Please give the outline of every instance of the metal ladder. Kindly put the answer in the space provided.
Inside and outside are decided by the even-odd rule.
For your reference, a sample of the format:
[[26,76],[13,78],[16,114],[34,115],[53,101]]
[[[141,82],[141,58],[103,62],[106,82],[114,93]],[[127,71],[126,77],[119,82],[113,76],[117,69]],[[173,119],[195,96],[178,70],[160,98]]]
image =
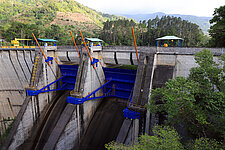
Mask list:
[[32,72],[31,80],[29,86],[30,88],[34,88],[35,86],[35,81],[37,73],[37,69],[39,60],[39,56],[36,56],[35,59]]

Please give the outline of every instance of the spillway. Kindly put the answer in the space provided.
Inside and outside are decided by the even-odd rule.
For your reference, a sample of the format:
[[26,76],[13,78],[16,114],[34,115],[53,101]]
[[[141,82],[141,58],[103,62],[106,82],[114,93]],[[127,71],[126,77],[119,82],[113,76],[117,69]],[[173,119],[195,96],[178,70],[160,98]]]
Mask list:
[[[95,149],[101,150],[105,149],[104,145],[114,140],[115,141],[125,118],[123,116],[123,109],[128,105],[117,98],[105,98],[98,107],[91,120],[86,130],[77,145],[74,146],[73,149],[84,150],[97,150]],[[56,136],[58,130],[53,129],[59,124],[63,125],[66,117],[70,118],[73,111],[74,111],[75,107],[74,105],[71,105],[72,109],[71,108],[69,112],[65,111],[70,104],[66,104],[66,97],[68,94],[68,92],[64,93],[59,93],[52,102],[46,111],[37,123],[38,123],[31,131],[32,133],[28,139],[18,149],[35,149],[33,150],[45,149],[47,150],[56,148],[54,144],[53,145]],[[65,119],[59,119],[63,117]]]
[[119,133],[121,127],[125,118],[123,116],[123,110],[126,106],[127,105],[123,102],[117,101],[120,99],[114,98],[105,98],[99,106],[96,111],[86,131],[81,139],[79,146],[75,146],[74,149],[83,150],[97,150],[95,149],[101,150],[105,150],[104,145],[112,141],[115,141]]
[[[136,55],[132,47],[106,47],[100,52],[95,52],[91,54],[97,61],[93,64],[86,53],[82,53],[82,59],[79,58],[73,47],[69,49],[66,47],[43,47],[45,54],[50,57],[54,57],[60,64],[67,65],[80,65],[75,69],[68,68],[72,72],[77,71],[76,75],[65,75],[69,78],[73,77],[73,82],[63,80],[46,88],[48,92],[43,90],[38,93],[31,96],[27,95],[25,88],[35,92],[45,86],[50,84],[61,76],[59,65],[54,61],[49,61],[51,68],[47,64],[40,53],[40,49],[18,50],[0,50],[0,66],[1,70],[0,75],[0,119],[9,117],[12,120],[16,116],[7,139],[2,148],[3,150],[18,149],[43,149],[47,150],[56,149],[104,149],[104,144],[108,143],[113,140],[128,144],[132,141],[137,141],[138,135],[150,130],[155,123],[153,118],[158,117],[154,114],[147,114],[144,106],[148,102],[150,94],[150,87],[154,88],[161,87],[170,78],[181,76],[187,77],[189,73],[189,69],[196,66],[193,54],[203,48],[184,49],[174,48],[167,48],[139,47],[140,62],[137,62]],[[122,100],[123,97],[127,100],[131,99],[133,93],[133,100],[131,104],[131,109],[143,113],[141,118],[131,120],[123,118],[123,109],[127,107],[127,103]],[[113,73],[112,69],[102,69],[111,65],[124,65],[138,65],[137,73],[127,72],[125,73],[121,70]],[[66,100],[68,95],[78,100],[87,97],[85,102],[77,105],[67,103]],[[112,91],[110,96],[102,89],[95,93],[92,92],[108,82],[112,83],[111,87],[106,87],[107,91]],[[51,89],[55,90],[59,89],[61,83],[70,84],[70,91],[62,91],[52,92]],[[218,60],[217,56],[224,53],[224,49],[212,49],[216,60]],[[34,88],[29,86],[33,76],[34,69],[37,69],[35,82],[33,83]],[[37,58],[40,58],[36,67],[34,65]],[[128,81],[124,82],[127,78],[132,78],[132,82]],[[134,79],[136,83],[134,87],[128,84],[134,84]],[[101,99],[95,98],[100,96],[106,97]],[[98,69],[93,70],[93,65]],[[94,94],[87,98],[90,93]],[[112,89],[113,83],[115,85]]]
[[34,150],[42,149],[47,141],[51,133],[63,112],[67,104],[66,102],[66,98],[69,94],[69,92],[67,91],[62,91],[57,94],[42,113],[36,123],[31,130],[31,132],[30,137],[18,148],[21,149],[36,149]]

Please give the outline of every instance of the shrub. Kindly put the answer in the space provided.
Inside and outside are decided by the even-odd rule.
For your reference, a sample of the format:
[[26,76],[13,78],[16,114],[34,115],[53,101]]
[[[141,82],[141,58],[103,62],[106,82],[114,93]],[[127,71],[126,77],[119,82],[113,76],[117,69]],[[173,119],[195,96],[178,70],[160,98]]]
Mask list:
[[117,149],[124,150],[138,150],[136,149],[145,150],[180,150],[184,149],[180,141],[180,138],[177,132],[173,129],[168,126],[155,126],[153,129],[153,136],[145,135],[143,135],[139,137],[139,141],[137,144],[129,146],[123,145],[125,144],[120,144],[113,142],[110,143],[105,145],[105,149],[106,148],[109,150],[119,150]]

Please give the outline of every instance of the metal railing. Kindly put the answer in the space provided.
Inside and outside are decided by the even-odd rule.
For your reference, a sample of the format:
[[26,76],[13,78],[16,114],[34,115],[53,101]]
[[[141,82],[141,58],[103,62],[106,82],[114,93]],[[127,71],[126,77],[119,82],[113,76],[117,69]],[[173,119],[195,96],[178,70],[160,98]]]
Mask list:
[[21,49],[19,48],[24,49],[31,49],[29,48],[34,49],[37,47],[35,46],[0,46],[0,48],[4,49],[4,48],[17,49]]

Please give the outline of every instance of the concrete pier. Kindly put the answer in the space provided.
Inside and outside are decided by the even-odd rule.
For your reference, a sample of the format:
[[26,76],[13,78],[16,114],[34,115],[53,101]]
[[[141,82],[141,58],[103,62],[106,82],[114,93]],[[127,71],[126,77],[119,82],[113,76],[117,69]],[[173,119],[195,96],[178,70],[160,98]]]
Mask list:
[[[22,50],[4,50],[0,51],[1,71],[0,78],[1,76],[1,83],[0,92],[2,92],[1,97],[1,103],[0,107],[2,107],[0,110],[1,118],[9,118],[13,119],[17,116],[13,124],[13,127],[10,132],[5,144],[4,144],[2,149],[16,149],[29,137],[29,133],[32,127],[39,117],[40,114],[48,102],[48,99],[52,99],[45,93],[41,94],[37,96],[31,97],[26,97],[25,88],[30,83],[31,75],[33,67],[34,58],[31,58],[31,56],[35,56],[35,51],[33,50],[28,51]],[[49,73],[47,73],[50,68],[46,68],[46,73],[43,73],[43,68],[38,72],[42,72],[40,76],[39,81],[36,88],[42,88],[45,82],[43,78],[48,78],[52,80],[56,78]],[[10,104],[6,103],[10,100]],[[39,49],[35,50],[39,52]],[[2,129],[1,132],[5,132]]]

